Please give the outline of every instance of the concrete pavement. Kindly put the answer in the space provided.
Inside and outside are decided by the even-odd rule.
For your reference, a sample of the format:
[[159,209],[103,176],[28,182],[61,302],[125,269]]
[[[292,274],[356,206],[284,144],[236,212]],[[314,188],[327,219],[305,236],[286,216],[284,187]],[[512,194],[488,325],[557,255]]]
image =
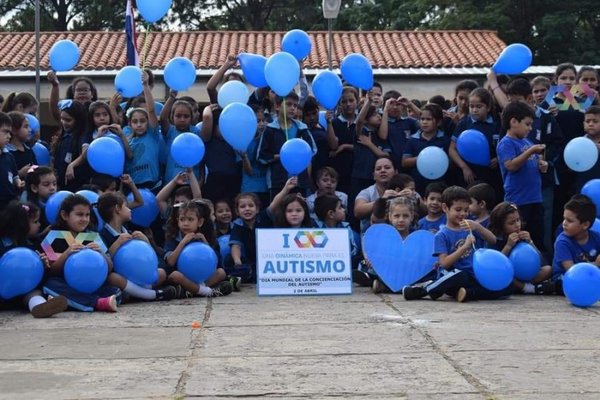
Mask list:
[[600,307],[580,309],[571,306],[561,297],[518,296],[502,301],[486,301],[459,304],[451,300],[406,302],[398,295],[374,295],[366,288],[356,288],[353,296],[257,298],[253,286],[227,297],[210,299],[199,298],[159,303],[136,303],[122,306],[117,314],[67,312],[47,320],[36,320],[26,313],[0,312],[0,399],[74,399],[299,398],[447,399],[600,399],[598,383],[600,348]]

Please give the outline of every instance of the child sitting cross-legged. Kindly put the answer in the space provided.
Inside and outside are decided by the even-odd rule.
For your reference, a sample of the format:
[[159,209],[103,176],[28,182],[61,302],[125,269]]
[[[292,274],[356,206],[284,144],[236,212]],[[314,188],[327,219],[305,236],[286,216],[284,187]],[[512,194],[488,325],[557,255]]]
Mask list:
[[473,257],[477,235],[488,243],[493,245],[496,240],[495,236],[488,230],[475,221],[466,219],[468,215],[471,198],[466,189],[456,186],[451,186],[442,193],[442,207],[447,219],[446,225],[435,235],[434,254],[438,256],[439,265],[444,270],[439,278],[426,286],[404,286],[403,295],[406,300],[419,299],[429,295],[431,299],[436,299],[445,294],[455,297],[458,302],[481,299],[495,299],[507,296],[512,292],[511,286],[499,291],[491,291],[481,286],[475,278],[473,270]]

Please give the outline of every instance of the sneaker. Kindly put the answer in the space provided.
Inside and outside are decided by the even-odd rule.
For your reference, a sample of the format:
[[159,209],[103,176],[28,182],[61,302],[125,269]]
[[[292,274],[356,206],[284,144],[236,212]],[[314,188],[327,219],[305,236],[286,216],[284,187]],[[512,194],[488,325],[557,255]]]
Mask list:
[[371,287],[373,283],[373,279],[365,272],[355,269],[353,270],[352,271],[352,279],[354,283],[356,283],[361,286],[366,287]]
[[48,300],[46,302],[39,304],[32,308],[31,313],[33,317],[38,318],[47,318],[64,311],[68,308],[68,303],[66,297],[61,295],[56,297],[52,297],[48,296]]
[[545,281],[535,286],[535,294],[540,295],[552,295],[556,294],[557,290],[557,287],[556,282],[549,281]]
[[228,281],[221,281],[216,288],[213,288],[213,292],[212,297],[215,297],[226,296],[232,293],[233,289],[232,284]]
[[402,292],[404,299],[408,301],[413,300],[420,299],[426,297],[428,293],[426,289],[420,286],[411,286],[407,285],[402,288]]
[[177,291],[175,287],[171,286],[166,286],[161,289],[156,290],[156,300],[163,301],[168,301],[174,299],[177,295]]
[[191,298],[193,297],[192,293],[186,290],[180,285],[177,285],[174,287],[175,291],[175,299],[184,299]]
[[117,312],[117,304],[116,295],[113,295],[109,297],[100,298],[96,301],[95,310],[98,311],[113,312]]
[[468,293],[466,288],[462,287],[458,290],[456,297],[457,302],[461,303],[469,301],[468,300]]
[[446,293],[453,293],[462,287],[468,286],[469,282],[468,274],[462,271],[457,270],[453,270],[444,275],[440,278],[435,281],[431,284],[427,286],[427,293],[431,299],[435,300],[441,297]]
[[372,285],[372,290],[374,294],[385,293],[390,293],[391,291],[383,282],[378,279],[374,279]]
[[228,280],[231,285],[233,289],[233,291],[238,292],[240,291],[242,282],[242,277],[230,276]]

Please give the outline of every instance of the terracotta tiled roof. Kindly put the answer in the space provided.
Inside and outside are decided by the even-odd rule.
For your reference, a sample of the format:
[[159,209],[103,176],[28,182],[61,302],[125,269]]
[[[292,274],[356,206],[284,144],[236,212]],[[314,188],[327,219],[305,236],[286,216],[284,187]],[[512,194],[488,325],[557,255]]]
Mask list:
[[[374,68],[419,68],[484,67],[491,66],[505,45],[493,31],[362,31],[344,32],[337,31],[333,33],[334,52],[333,59],[334,69],[345,55],[355,52],[361,53],[370,59]],[[243,51],[268,56],[280,49],[281,40],[285,32],[236,32],[230,31],[204,32],[153,32],[148,35],[146,65],[154,69],[163,69],[166,63],[175,56],[184,56],[191,59],[199,69],[209,70],[218,68],[228,54],[237,54]],[[56,41],[67,38],[74,41],[83,53],[76,70],[116,70],[125,65],[125,34],[121,32],[101,32],[43,32],[41,36],[42,69],[48,69],[48,52]],[[6,33],[0,33],[0,70],[35,70],[35,39],[33,33]],[[313,45],[310,56],[304,64],[305,68],[321,69],[327,67],[327,49],[328,37],[326,31],[309,32]],[[145,37],[143,33],[138,33],[138,49],[142,52]]]

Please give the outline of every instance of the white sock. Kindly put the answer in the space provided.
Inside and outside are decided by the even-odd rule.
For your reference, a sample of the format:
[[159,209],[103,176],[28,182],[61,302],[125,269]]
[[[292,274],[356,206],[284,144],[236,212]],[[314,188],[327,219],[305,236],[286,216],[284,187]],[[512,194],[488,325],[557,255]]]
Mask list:
[[124,291],[132,296],[140,299],[149,300],[156,300],[156,291],[151,289],[147,289],[140,286],[128,280]]
[[528,294],[535,294],[535,287],[533,284],[529,283],[525,283],[522,292]]
[[31,297],[28,302],[28,307],[30,311],[31,312],[35,306],[45,303],[47,301],[41,296],[37,295],[32,297]]
[[211,296],[213,293],[213,289],[212,289],[204,284],[205,283],[203,283],[199,285],[199,289],[197,293],[199,295],[205,297]]

